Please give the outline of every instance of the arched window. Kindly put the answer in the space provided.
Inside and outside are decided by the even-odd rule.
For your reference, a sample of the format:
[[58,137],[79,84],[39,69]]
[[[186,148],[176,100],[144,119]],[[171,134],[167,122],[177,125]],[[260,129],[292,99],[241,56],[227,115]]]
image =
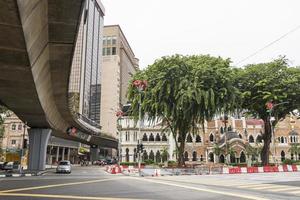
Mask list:
[[197,135],[196,138],[196,143],[201,143],[201,139],[200,135]]
[[144,133],[142,140],[143,141],[148,141],[148,138],[146,133]]
[[232,131],[232,128],[230,124],[228,127],[228,131]]
[[143,161],[148,160],[148,154],[146,150],[144,150],[143,155],[143,160],[145,160]]
[[225,163],[225,158],[223,154],[221,154],[219,160],[220,163]]
[[163,155],[162,153],[161,159],[162,157],[162,162],[164,162],[168,160],[169,154],[168,153],[164,153]]
[[192,138],[191,134],[188,134],[187,138],[186,142],[187,140],[187,143],[192,143]]
[[154,161],[154,152],[151,150],[149,154],[149,160],[150,160]]
[[284,137],[282,135],[280,143],[284,143]]
[[246,157],[244,152],[242,151],[240,155],[240,163],[245,163],[246,161]]
[[220,133],[223,134],[224,133],[224,129],[221,125],[220,129]]
[[260,135],[258,135],[256,139],[257,144],[258,143],[262,143],[262,136]]
[[162,141],[167,141],[167,138],[165,132],[162,136]]
[[230,154],[230,162],[232,163],[236,163],[236,159],[234,154]]
[[155,141],[161,141],[161,137],[160,137],[159,133],[157,133],[155,139]]
[[295,154],[291,153],[291,160],[294,160],[294,155]]
[[184,156],[184,160],[187,161],[189,160],[188,156],[188,152],[186,151],[185,150]]
[[214,142],[214,137],[212,133],[211,133],[209,137],[210,142]]
[[242,135],[240,134],[238,135],[240,139],[242,139]]
[[281,161],[283,162],[285,159],[285,152],[283,151],[281,151]]
[[154,135],[151,133],[149,137],[149,141],[154,141]]
[[197,152],[195,151],[194,150],[193,155],[192,161],[197,161]]
[[18,130],[22,130],[22,124],[19,124],[18,126]]
[[200,155],[200,161],[203,161],[203,155]]
[[129,162],[129,150],[130,149],[126,148],[126,162]]
[[254,143],[254,138],[251,134],[249,137],[249,143]]
[[209,162],[214,162],[214,155],[211,151],[209,154]]
[[159,149],[156,153],[156,162],[159,163],[161,162],[161,155]]

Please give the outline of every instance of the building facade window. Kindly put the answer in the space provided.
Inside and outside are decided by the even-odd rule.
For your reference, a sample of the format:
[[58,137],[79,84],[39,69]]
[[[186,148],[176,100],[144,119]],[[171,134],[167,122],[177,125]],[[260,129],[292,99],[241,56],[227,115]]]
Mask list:
[[19,124],[18,126],[18,130],[22,130],[22,124]]
[[144,133],[142,140],[143,141],[148,141],[148,138],[146,133]]
[[154,141],[154,135],[151,133],[149,137],[149,141]]
[[212,142],[214,142],[214,137],[212,133],[211,133],[209,137],[209,141]]
[[254,138],[251,134],[249,137],[249,143],[254,143]]
[[11,144],[14,145],[16,145],[16,140],[11,140]]
[[[85,2],[86,16],[86,22],[83,26],[82,36],[76,41],[81,44],[82,51],[81,55],[82,59],[82,72],[80,76],[82,77],[82,84],[80,93],[81,97],[80,100],[82,107],[80,111],[83,116],[99,124],[100,124],[100,108],[101,86],[101,81],[100,74],[101,68],[100,64],[101,59],[102,39],[101,29],[103,28],[103,14],[97,1],[89,0]],[[82,41],[77,41],[80,39]],[[87,120],[88,124],[90,122]]]
[[11,126],[11,130],[15,131],[16,129],[16,124],[13,123]]
[[167,138],[165,132],[162,137],[162,141],[167,141]]
[[196,137],[196,143],[201,143],[201,137],[202,136],[198,135]]
[[191,134],[188,134],[187,139],[186,138],[187,143],[192,143],[192,138]]
[[155,141],[161,141],[161,139],[159,133],[157,133],[155,139]]

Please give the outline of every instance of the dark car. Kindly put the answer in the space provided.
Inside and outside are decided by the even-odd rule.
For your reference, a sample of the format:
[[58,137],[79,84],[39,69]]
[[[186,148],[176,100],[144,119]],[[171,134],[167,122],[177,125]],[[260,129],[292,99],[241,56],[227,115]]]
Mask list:
[[13,170],[14,162],[5,162],[2,169],[5,170]]
[[107,164],[110,165],[117,164],[117,160],[115,159],[106,159]]
[[0,170],[3,170],[4,165],[8,162],[0,162]]

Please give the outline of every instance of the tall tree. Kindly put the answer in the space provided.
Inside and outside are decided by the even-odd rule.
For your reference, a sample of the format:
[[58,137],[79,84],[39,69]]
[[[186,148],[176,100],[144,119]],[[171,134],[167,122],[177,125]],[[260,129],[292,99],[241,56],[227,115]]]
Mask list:
[[[236,89],[232,85],[233,76],[229,60],[225,60],[219,57],[217,58],[206,55],[196,56],[187,56],[175,55],[161,58],[144,70],[136,74],[132,80],[147,80],[148,84],[146,89],[142,92],[136,88],[133,83],[129,85],[128,97],[132,104],[131,108],[133,116],[137,119],[139,115],[139,101],[141,97],[141,102],[142,119],[146,116],[149,120],[153,121],[161,118],[165,124],[170,130],[173,135],[178,153],[177,157],[178,165],[184,165],[184,158],[185,138],[189,132],[195,133],[198,130],[199,124],[203,124],[205,120],[210,120],[218,113],[232,111],[235,100]],[[179,142],[177,138],[182,138]]]
[[[262,164],[267,165],[269,162],[270,145],[272,136],[272,128],[277,124],[279,120],[283,118],[295,109],[299,108],[300,96],[300,69],[298,68],[288,67],[287,60],[284,58],[280,58],[268,63],[255,64],[246,66],[244,69],[236,69],[236,76],[235,85],[241,93],[242,100],[240,105],[254,116],[261,118],[264,122],[264,131],[263,135],[264,145],[261,152]],[[276,118],[271,121],[271,116]],[[265,106],[271,104],[271,107]]]

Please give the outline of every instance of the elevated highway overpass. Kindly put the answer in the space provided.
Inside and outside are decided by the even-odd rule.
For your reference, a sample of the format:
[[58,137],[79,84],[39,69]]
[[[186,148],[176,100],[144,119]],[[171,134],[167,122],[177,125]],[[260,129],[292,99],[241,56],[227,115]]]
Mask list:
[[[71,112],[69,104],[69,82],[72,63],[78,30],[85,8],[86,0],[4,0],[0,2],[0,103],[6,106],[15,113],[23,121],[30,127],[29,134],[29,168],[33,170],[43,170],[45,166],[46,147],[50,134],[62,138],[81,142],[86,144],[93,145],[91,144],[112,148],[117,148],[117,140],[109,135],[102,133],[99,127],[93,125],[85,122],[79,117]],[[67,130],[72,130],[68,135]]]

